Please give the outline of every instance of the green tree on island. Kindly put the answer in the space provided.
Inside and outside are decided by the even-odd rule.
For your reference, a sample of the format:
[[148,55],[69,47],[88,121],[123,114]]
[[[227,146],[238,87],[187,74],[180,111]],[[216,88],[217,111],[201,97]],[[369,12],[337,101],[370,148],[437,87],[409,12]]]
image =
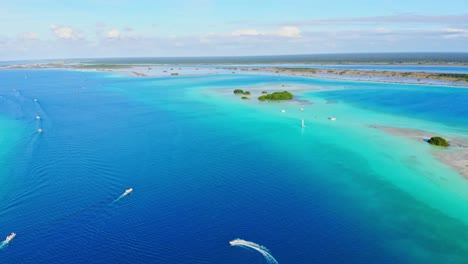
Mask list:
[[290,100],[294,98],[293,94],[287,91],[282,91],[284,92],[274,92],[271,94],[261,95],[263,96],[258,97],[258,100],[262,101],[269,100]]
[[437,137],[431,137],[428,141],[429,144],[438,146],[447,147],[449,146],[449,144],[444,138],[436,136]]
[[241,89],[235,89],[234,92],[234,94],[244,94],[244,91]]

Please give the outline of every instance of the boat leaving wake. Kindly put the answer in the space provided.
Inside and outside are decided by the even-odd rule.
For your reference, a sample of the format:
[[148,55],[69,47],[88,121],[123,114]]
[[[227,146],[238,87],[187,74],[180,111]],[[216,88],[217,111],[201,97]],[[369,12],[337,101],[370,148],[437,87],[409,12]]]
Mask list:
[[130,188],[128,189],[121,195],[115,200],[111,203],[114,203],[118,201],[132,192],[133,192],[133,188]]
[[15,239],[16,233],[11,233],[11,234],[7,236],[5,240],[0,243],[0,250],[7,246],[14,237]]
[[237,246],[249,248],[257,251],[262,254],[267,262],[267,263],[274,264],[278,264],[278,263],[274,257],[270,254],[269,250],[265,247],[252,242],[241,239],[235,239],[229,242],[231,246]]

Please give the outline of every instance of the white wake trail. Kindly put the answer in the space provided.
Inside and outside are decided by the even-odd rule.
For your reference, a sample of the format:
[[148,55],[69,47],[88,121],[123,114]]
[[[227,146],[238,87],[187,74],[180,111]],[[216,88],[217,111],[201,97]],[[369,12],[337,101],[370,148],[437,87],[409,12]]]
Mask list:
[[0,244],[0,250],[8,246],[9,244],[10,243],[6,241],[2,241]]
[[133,192],[133,188],[127,188],[129,189],[125,190],[126,191],[115,200],[111,203],[114,203],[118,201],[129,194]]
[[111,203],[114,203],[118,201],[124,197],[125,196],[127,196],[123,194],[121,195],[116,199]]
[[235,239],[229,242],[231,246],[237,246],[249,248],[254,250],[262,254],[267,262],[267,263],[272,264],[278,264],[278,263],[274,257],[270,254],[269,250],[265,247],[255,243],[241,239]]

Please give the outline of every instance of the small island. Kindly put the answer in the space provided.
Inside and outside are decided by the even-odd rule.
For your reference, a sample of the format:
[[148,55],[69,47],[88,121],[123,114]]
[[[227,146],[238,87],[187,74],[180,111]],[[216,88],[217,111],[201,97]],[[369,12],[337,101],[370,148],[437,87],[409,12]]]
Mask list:
[[290,100],[294,98],[293,94],[287,91],[282,91],[284,92],[274,92],[270,94],[263,95],[259,97],[258,98],[259,101],[274,100],[272,101],[285,100]]
[[239,95],[245,95],[240,98],[243,99],[250,99],[246,96],[248,95],[251,95],[250,91],[245,90],[247,91],[245,91],[241,89],[235,89],[233,92],[234,94]]
[[449,145],[449,143],[444,138],[436,136],[437,137],[432,137],[427,141],[429,144],[444,147],[448,147]]

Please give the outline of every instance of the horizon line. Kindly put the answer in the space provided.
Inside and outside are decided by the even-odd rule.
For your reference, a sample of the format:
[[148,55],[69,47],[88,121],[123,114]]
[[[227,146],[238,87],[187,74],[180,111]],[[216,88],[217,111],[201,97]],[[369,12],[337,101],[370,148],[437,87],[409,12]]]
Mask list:
[[189,59],[214,58],[212,59],[221,58],[260,58],[289,57],[312,56],[329,56],[352,55],[423,55],[441,55],[460,54],[464,54],[468,55],[468,51],[433,51],[435,52],[425,51],[418,52],[410,51],[406,51],[402,52],[354,52],[332,53],[314,53],[292,54],[248,55],[231,55],[199,56],[150,56],[146,57],[138,56],[127,56],[105,57],[81,57],[59,58],[52,58],[30,59],[8,60],[0,60],[0,62],[6,63],[11,62],[30,62],[53,61],[58,61],[62,60],[64,61],[71,60],[75,61],[82,60],[102,60],[125,59]]

